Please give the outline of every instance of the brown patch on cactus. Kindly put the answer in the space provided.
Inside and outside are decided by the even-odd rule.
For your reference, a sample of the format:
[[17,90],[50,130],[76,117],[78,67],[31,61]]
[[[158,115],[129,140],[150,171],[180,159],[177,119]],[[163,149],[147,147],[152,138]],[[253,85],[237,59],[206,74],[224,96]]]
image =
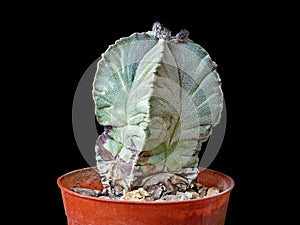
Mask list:
[[156,171],[156,166],[153,164],[147,164],[146,167],[146,171],[149,175],[150,174]]
[[143,151],[139,153],[138,157],[139,163],[146,163],[150,156],[150,155],[149,151]]

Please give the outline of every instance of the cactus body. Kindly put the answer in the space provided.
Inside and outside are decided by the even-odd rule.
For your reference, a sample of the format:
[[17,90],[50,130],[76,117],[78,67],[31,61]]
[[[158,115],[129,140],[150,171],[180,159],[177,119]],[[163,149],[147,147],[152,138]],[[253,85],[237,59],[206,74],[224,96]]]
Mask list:
[[95,113],[97,120],[105,129],[96,142],[96,160],[102,182],[108,195],[113,196],[120,196],[125,192],[144,186],[149,187],[151,180],[157,180],[157,185],[163,185],[165,192],[187,188],[197,176],[198,157],[202,142],[206,141],[212,132],[212,128],[220,121],[223,99],[220,77],[216,70],[216,66],[205,49],[188,38],[188,33],[185,29],[172,37],[170,31],[159,23],[154,23],[152,31],[132,34],[128,37],[122,38],[109,47],[98,62],[92,92],[95,105]]

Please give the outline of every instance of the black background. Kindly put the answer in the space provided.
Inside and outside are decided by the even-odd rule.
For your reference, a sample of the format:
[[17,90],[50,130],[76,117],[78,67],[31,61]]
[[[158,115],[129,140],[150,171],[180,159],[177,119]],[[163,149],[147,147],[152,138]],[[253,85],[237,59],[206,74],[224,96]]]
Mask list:
[[[190,39],[204,47],[218,66],[218,71],[222,80],[222,87],[226,101],[227,117],[226,133],[220,152],[209,168],[217,170],[231,176],[235,182],[235,186],[231,193],[226,220],[226,225],[255,224],[264,217],[264,203],[252,208],[256,197],[261,195],[256,183],[261,175],[260,166],[264,164],[262,147],[257,140],[267,140],[263,132],[256,132],[263,118],[269,118],[268,112],[257,111],[254,106],[262,100],[270,99],[266,107],[272,106],[270,95],[262,86],[265,81],[263,76],[258,79],[259,74],[265,72],[268,58],[267,52],[271,49],[269,36],[264,35],[273,29],[274,20],[264,17],[264,9],[255,5],[243,5],[214,3],[196,6],[190,3],[180,2],[163,8],[157,3],[148,3],[135,9],[136,5],[132,3],[128,10],[114,3],[105,5],[72,5],[42,6],[37,10],[28,11],[26,16],[11,27],[15,29],[22,28],[16,44],[26,48],[20,52],[21,56],[29,59],[25,67],[29,69],[30,76],[26,77],[26,81],[31,84],[27,94],[33,103],[28,118],[29,124],[25,126],[32,128],[35,132],[29,132],[22,125],[21,133],[30,137],[26,139],[26,146],[35,146],[32,156],[26,153],[26,165],[34,175],[31,181],[39,181],[39,187],[35,187],[33,193],[31,184],[22,185],[28,187],[32,194],[28,198],[29,202],[33,196],[37,200],[34,204],[33,214],[28,214],[30,221],[37,220],[39,224],[66,225],[66,220],[60,191],[56,183],[58,177],[73,170],[90,166],[84,160],[76,144],[72,127],[72,103],[77,85],[85,71],[105,50],[119,38],[128,36],[134,32],[149,31],[155,21],[159,21],[171,30],[173,35],[183,28],[190,30]],[[270,176],[262,176],[264,181],[269,180]],[[262,173],[266,174],[270,171],[266,167]],[[264,91],[264,97],[256,97]],[[123,12],[117,12],[116,8],[123,9]],[[43,217],[43,223],[39,221]]]

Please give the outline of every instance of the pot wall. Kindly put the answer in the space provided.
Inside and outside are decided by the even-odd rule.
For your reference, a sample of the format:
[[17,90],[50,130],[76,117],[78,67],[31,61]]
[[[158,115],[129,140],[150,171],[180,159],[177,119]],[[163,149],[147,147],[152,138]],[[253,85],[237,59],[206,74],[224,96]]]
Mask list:
[[62,176],[57,179],[58,186],[61,190],[65,213],[67,217],[68,225],[159,225],[188,225],[224,225],[225,221],[227,208],[231,191],[234,185],[234,181],[229,176],[213,170],[207,169],[201,169],[198,178],[198,182],[208,187],[217,187],[223,192],[215,196],[192,200],[172,202],[138,202],[119,200],[110,200],[81,195],[69,190],[71,187],[82,187],[94,189],[102,189],[102,186],[96,168],[90,167],[70,172]]

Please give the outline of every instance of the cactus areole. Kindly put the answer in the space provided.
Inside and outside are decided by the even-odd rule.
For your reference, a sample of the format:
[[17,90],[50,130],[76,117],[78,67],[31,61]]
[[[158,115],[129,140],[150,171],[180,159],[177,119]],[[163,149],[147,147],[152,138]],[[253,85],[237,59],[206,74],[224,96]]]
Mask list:
[[202,143],[206,141],[210,135],[214,126],[219,123],[223,104],[223,96],[220,77],[216,70],[216,65],[212,60],[206,50],[188,38],[188,30],[182,30],[173,37],[170,31],[157,21],[151,31],[133,34],[128,37],[119,39],[104,52],[97,65],[97,70],[94,78],[92,94],[95,105],[95,115],[99,124],[104,127],[104,132],[97,138],[95,147],[97,166],[104,189],[101,194],[117,199],[127,192],[142,188],[156,199],[169,193],[174,193],[187,190],[196,179],[198,175],[199,154]]

